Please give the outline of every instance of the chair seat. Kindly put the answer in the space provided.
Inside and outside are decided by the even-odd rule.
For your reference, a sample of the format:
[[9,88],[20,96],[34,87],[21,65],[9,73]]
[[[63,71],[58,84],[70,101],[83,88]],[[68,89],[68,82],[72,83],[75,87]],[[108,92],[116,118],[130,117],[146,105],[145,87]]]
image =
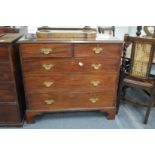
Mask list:
[[125,77],[123,81],[125,84],[131,85],[135,86],[133,85],[138,86],[144,87],[151,88],[153,87],[153,80],[145,80],[139,79],[132,77],[129,76]]

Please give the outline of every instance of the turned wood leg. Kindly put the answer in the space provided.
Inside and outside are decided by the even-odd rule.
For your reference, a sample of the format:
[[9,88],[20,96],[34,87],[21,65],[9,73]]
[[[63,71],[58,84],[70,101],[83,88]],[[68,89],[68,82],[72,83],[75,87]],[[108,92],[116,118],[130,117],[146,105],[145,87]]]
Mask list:
[[120,105],[120,101],[123,100],[124,97],[126,92],[125,90],[126,90],[125,86],[123,86],[122,79],[120,79],[119,86],[118,87],[117,96],[116,109],[116,114],[118,114],[119,109]]
[[124,86],[122,89],[122,99],[125,98],[126,94],[126,90],[128,87],[129,86]]
[[147,109],[144,120],[144,124],[147,124],[148,120],[151,110],[151,109],[153,106],[155,102],[155,92],[154,89],[150,95],[150,101],[147,103],[149,103]]
[[148,120],[151,110],[152,107],[154,103],[152,100],[149,104],[149,105],[146,112],[144,120],[144,124],[147,124]]

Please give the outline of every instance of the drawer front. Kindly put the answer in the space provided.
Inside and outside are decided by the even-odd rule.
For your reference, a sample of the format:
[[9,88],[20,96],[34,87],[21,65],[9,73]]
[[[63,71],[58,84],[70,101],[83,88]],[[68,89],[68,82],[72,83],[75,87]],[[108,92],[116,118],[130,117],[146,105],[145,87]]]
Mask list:
[[94,73],[94,74],[98,73],[102,73],[107,74],[107,72],[118,72],[118,69],[120,65],[120,62],[115,59],[115,60],[110,59],[104,60],[101,58],[93,59],[95,58],[81,58],[73,59],[69,58],[61,59],[52,59],[46,58],[48,59],[32,59],[25,61],[23,61],[23,70],[25,74],[29,73],[30,74],[47,74],[64,73]]
[[119,60],[121,56],[121,46],[117,44],[75,44],[74,47],[74,51],[75,57],[101,57],[107,59],[111,58],[111,59],[115,60],[115,59]]
[[0,123],[19,123],[21,120],[19,111],[17,106],[15,105],[0,105]]
[[102,107],[109,106],[109,107],[114,105],[115,97],[115,93],[112,91],[102,91],[104,92],[88,93],[61,93],[57,93],[39,94],[29,94],[28,97],[28,108],[32,109],[43,110],[51,110],[69,108],[98,108]]
[[14,92],[13,85],[10,83],[5,84],[7,83],[0,83],[0,103],[3,102],[14,102],[15,98],[14,100]]
[[7,47],[0,45],[0,62],[8,62],[9,60],[9,53]]
[[72,49],[71,44],[24,44],[20,45],[20,47],[22,55],[23,58],[38,57],[71,57],[72,55]]
[[0,63],[0,81],[10,81],[11,79],[11,72],[10,67],[8,63]]
[[38,92],[44,92],[57,91],[55,90],[62,91],[87,91],[99,91],[107,89],[115,89],[117,76],[115,75],[117,74],[97,75],[90,75],[92,74],[84,75],[66,75],[61,74],[59,75],[53,74],[53,76],[45,77],[40,75],[36,76],[29,76],[25,77],[25,84],[27,92],[27,93]]

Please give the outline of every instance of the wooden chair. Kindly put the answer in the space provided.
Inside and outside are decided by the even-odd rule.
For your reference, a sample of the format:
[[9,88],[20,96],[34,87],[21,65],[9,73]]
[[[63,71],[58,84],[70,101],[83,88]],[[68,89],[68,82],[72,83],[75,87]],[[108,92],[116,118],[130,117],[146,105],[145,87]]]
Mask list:
[[[155,76],[154,76],[150,74],[153,56],[155,48],[155,38],[149,38],[133,37],[126,35],[125,34],[124,41],[124,49],[123,53],[121,70],[118,91],[117,111],[118,113],[119,107],[119,103],[121,99],[122,99],[138,106],[142,106],[147,107],[146,114],[145,113],[144,123],[146,124],[148,120],[150,112],[152,107],[155,102]],[[142,89],[149,97],[148,103],[143,103],[135,101],[126,97],[126,91],[128,87]],[[126,51],[127,49],[130,44],[132,44],[131,57],[130,59],[126,58]]]
[[107,27],[102,26],[98,26],[98,32],[104,34],[105,34],[105,33],[110,35],[115,36],[115,26]]

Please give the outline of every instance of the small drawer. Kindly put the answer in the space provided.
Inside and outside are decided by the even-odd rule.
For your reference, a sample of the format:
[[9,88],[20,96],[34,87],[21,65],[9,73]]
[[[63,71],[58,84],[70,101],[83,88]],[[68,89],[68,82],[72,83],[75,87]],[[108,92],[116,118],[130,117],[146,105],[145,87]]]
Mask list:
[[11,76],[11,72],[10,68],[9,63],[0,63],[0,81],[10,81],[12,79]]
[[7,47],[0,45],[0,62],[8,62],[9,60],[9,52],[7,48]]
[[10,83],[0,83],[0,103],[3,102],[7,102],[5,103],[10,102],[14,102],[15,101],[14,94],[13,85]]
[[61,59],[49,59],[51,58],[42,59],[38,58],[37,60],[35,59],[31,59],[23,61],[23,68],[24,74],[41,74],[48,75],[58,73],[76,73],[74,74],[83,73],[91,73],[98,74],[102,73],[106,74],[112,72],[118,72],[118,68],[120,68],[120,62],[115,59],[116,60],[108,59],[104,60],[104,62],[102,58],[95,58],[97,59],[91,58],[79,58],[73,59],[69,58]]
[[63,92],[59,93],[52,93],[44,94],[46,93],[40,94],[29,94],[28,97],[28,107],[29,109],[44,110],[57,110],[70,108],[99,108],[107,106],[112,106],[114,105],[115,97],[114,92],[110,91],[103,91],[103,92],[85,93],[67,93]]
[[21,120],[20,116],[19,107],[16,106],[18,105],[1,105],[0,103],[0,123],[6,123],[4,124],[11,123],[19,123]]
[[71,44],[24,44],[20,45],[20,50],[22,51],[20,51],[22,55],[23,58],[38,57],[71,57],[72,55],[72,51]]
[[116,89],[113,87],[116,87],[117,75],[115,74],[108,74],[105,76],[104,74],[96,75],[85,74],[81,75],[72,75],[58,74],[60,75],[53,74],[53,77],[52,75],[48,76],[41,75],[35,76],[25,76],[25,80],[24,78],[25,83],[25,87],[27,91],[27,93],[46,92],[61,91],[75,91],[73,92],[82,91],[101,91],[107,89]]
[[94,44],[75,44],[74,47],[74,51],[75,57],[101,57],[107,59],[119,59],[121,55],[120,53],[123,52],[120,50],[122,50],[120,45],[116,44],[104,44],[98,43],[100,44],[96,44],[92,43]]

